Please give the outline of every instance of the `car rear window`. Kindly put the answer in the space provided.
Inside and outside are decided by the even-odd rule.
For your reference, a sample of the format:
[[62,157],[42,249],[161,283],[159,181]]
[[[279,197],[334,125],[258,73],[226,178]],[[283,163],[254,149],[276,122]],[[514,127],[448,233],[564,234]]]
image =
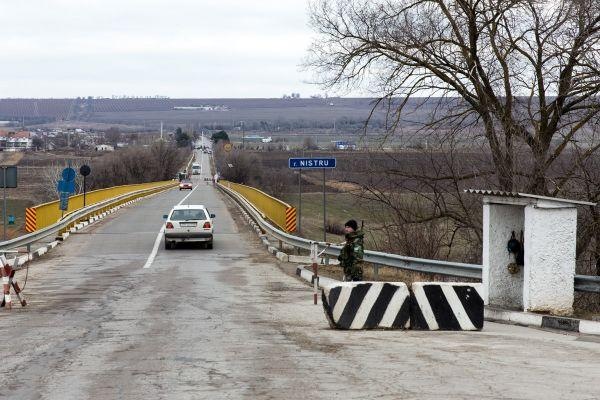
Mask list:
[[170,219],[173,221],[200,220],[204,220],[207,219],[204,209],[189,209],[187,210],[174,210],[172,214]]

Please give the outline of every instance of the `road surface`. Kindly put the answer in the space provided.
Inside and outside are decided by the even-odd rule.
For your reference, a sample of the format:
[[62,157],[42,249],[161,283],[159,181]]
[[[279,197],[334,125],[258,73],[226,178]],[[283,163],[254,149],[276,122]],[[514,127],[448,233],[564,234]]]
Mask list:
[[200,180],[208,173],[208,159],[203,160],[204,176],[195,179],[197,188],[185,201],[204,204],[217,216],[214,251],[190,247],[167,251],[159,239],[155,259],[144,269],[163,223],[162,216],[189,193],[172,190],[120,210],[102,222],[70,237],[68,241],[31,265],[26,290],[29,306],[0,311],[1,332],[0,399],[437,399],[600,399],[600,343],[588,337],[489,323],[482,332],[355,331],[330,331],[320,305],[313,306],[311,288],[282,271],[241,221],[234,206],[217,191]]

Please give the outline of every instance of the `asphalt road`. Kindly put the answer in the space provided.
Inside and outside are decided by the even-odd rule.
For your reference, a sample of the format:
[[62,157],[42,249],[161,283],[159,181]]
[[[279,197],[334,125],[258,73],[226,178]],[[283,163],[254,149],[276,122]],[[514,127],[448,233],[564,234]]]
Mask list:
[[[167,251],[159,240],[155,259],[144,269],[163,223],[162,216],[189,193],[172,190],[118,211],[106,220],[72,236],[66,243],[31,265],[25,293],[30,304],[26,308],[14,307],[12,311],[0,310],[0,329],[3,339],[0,345],[0,398],[15,399],[355,399],[598,399],[600,395],[600,343],[588,337],[489,323],[482,332],[444,332],[390,331],[346,332],[329,330],[321,305],[313,306],[311,288],[283,272],[239,219],[235,208],[216,190],[201,181],[186,201],[204,204],[216,215],[214,251],[190,247]],[[206,174],[209,162],[202,162]]]

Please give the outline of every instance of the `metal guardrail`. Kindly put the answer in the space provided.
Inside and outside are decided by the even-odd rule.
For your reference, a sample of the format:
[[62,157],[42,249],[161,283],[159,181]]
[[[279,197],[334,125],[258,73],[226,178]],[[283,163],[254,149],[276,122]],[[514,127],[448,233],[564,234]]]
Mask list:
[[[164,181],[160,182],[152,182],[139,184],[123,185],[86,192],[86,205],[91,205],[126,194],[140,190],[158,187],[166,185],[169,181]],[[59,208],[59,201],[53,201],[28,208],[26,213],[32,213],[33,218],[28,223],[28,227],[33,229],[28,229],[29,233],[52,225],[61,219],[63,213]],[[82,209],[84,196],[83,194],[78,194],[69,197],[68,213]]]
[[95,213],[101,213],[103,210],[127,201],[130,199],[157,192],[178,184],[174,182],[162,186],[149,188],[131,192],[109,199],[102,201],[70,213],[66,215],[63,219],[53,224],[34,232],[17,237],[6,241],[0,242],[0,251],[12,249],[19,247],[27,246],[67,228],[85,219],[86,217]]
[[594,293],[600,293],[600,276],[580,275],[575,275],[575,291]]
[[[419,272],[475,279],[481,279],[482,266],[474,264],[469,264],[416,258],[367,250],[364,255],[364,261],[378,265],[394,267]],[[284,232],[265,221],[263,214],[242,196],[236,192],[222,185],[218,186],[224,190],[239,202],[254,218],[263,230],[275,238],[298,248],[310,250],[310,246],[314,241],[289,234]],[[328,255],[336,257],[340,254],[341,246],[329,243],[321,242],[316,242],[319,247],[319,252]]]
[[[287,232],[294,232],[296,229],[296,211],[294,207],[262,191],[252,187],[223,180],[219,184],[232,190],[241,195],[250,202],[257,209],[261,211],[263,215],[283,230]],[[289,224],[288,222],[289,215]]]
[[[450,262],[437,260],[414,258],[399,255],[366,250],[364,257],[364,261],[378,265],[404,269],[417,272],[473,279],[482,279],[483,265]],[[295,236],[282,231],[265,221],[264,215],[242,196],[229,188],[220,185],[218,186],[232,197],[250,213],[258,224],[266,233],[279,240],[295,247],[310,250],[311,240]],[[581,292],[600,293],[600,276],[575,275],[575,290]],[[337,257],[342,247],[327,243],[317,241],[319,248],[319,252]]]

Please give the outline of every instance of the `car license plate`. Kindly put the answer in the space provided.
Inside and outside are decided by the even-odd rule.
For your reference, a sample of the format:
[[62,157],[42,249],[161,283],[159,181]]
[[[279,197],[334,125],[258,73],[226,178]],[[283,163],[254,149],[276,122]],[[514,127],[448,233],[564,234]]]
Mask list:
[[194,223],[180,223],[180,226],[183,227],[194,227],[198,224]]

